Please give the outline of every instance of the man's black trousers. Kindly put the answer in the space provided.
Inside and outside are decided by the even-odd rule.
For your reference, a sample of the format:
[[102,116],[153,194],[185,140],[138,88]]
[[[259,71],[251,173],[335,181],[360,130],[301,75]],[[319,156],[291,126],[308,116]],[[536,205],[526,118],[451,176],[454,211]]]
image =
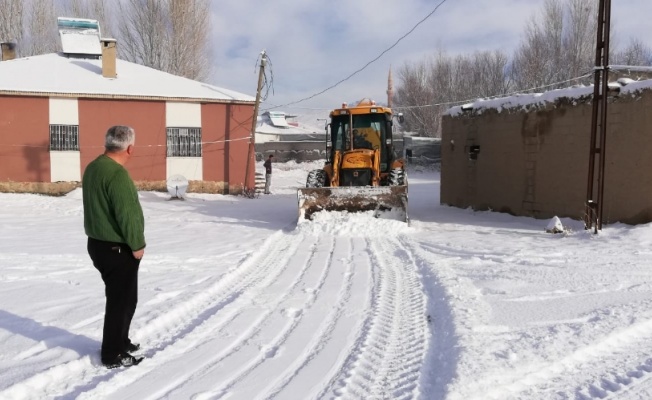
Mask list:
[[131,322],[136,309],[138,288],[138,272],[140,261],[133,257],[132,251],[127,244],[102,241],[90,238],[88,240],[87,249],[95,267],[100,273],[105,285],[106,302],[101,353],[102,360],[111,360],[125,350],[125,346],[129,343],[129,331]]

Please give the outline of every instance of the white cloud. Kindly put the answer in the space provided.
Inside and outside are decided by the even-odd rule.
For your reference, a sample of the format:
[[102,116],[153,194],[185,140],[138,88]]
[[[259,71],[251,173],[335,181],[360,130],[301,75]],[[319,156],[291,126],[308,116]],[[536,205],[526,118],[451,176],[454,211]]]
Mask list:
[[[270,57],[274,88],[268,99],[269,104],[284,104],[310,96],[327,88],[356,71],[388,48],[433,10],[439,2],[419,0],[407,0],[385,4],[369,0],[355,1],[307,2],[300,0],[282,0],[273,2],[244,1],[213,1],[215,76],[211,83],[251,95],[255,94],[258,72],[255,59],[264,48]],[[453,54],[500,49],[510,54],[517,45],[527,20],[540,11],[543,0],[448,0],[412,33],[372,65],[336,88],[299,106],[331,108],[343,101],[367,96],[384,102],[389,66],[393,66],[395,71],[406,62],[418,60],[441,49]],[[611,5],[617,40],[626,42],[632,35],[652,46],[652,41],[646,17],[652,14],[652,3],[648,0],[623,0]]]

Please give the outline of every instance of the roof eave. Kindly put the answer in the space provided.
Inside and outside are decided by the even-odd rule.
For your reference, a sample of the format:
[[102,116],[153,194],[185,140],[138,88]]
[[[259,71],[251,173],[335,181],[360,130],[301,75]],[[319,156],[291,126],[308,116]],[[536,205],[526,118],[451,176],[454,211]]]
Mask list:
[[192,102],[193,103],[210,103],[233,104],[254,104],[254,100],[223,99],[207,98],[172,97],[162,96],[137,95],[121,94],[76,93],[41,92],[8,90],[0,89],[0,95],[13,96],[38,97],[47,97],[97,99],[125,100],[156,101]]

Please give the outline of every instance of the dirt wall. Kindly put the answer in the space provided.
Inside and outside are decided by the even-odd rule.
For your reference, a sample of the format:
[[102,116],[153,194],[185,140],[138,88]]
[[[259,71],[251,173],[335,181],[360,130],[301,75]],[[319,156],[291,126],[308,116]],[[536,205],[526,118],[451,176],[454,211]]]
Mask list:
[[[592,106],[589,98],[579,100],[563,98],[555,102],[529,109],[488,109],[444,117],[442,123],[442,148],[441,203],[458,207],[505,212],[515,215],[548,218],[555,216],[583,219],[587,192]],[[604,222],[646,223],[652,221],[652,159],[649,155],[652,150],[652,90],[643,90],[635,95],[627,94],[611,98],[608,106],[605,162]]]

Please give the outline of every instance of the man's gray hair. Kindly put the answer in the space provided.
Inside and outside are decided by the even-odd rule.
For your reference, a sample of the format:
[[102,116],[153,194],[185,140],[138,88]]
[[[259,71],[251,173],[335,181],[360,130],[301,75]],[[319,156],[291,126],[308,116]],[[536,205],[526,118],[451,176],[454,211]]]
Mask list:
[[116,152],[123,151],[127,149],[129,145],[133,145],[135,142],[135,132],[131,127],[127,126],[113,126],[107,130],[105,141],[105,149],[110,152]]

